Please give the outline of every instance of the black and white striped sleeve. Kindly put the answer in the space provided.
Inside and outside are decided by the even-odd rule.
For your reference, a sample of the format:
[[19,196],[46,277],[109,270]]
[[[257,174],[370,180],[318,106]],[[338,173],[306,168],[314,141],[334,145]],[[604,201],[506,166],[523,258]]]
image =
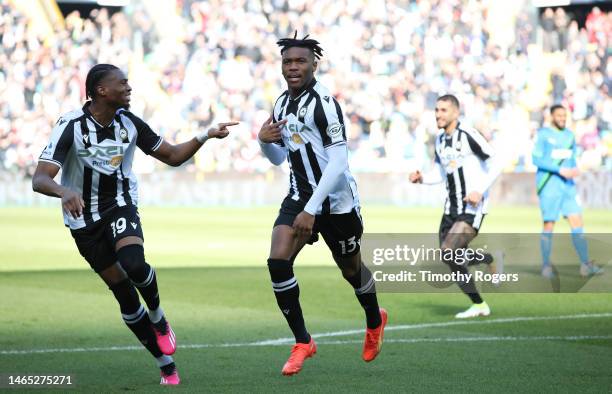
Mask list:
[[314,112],[314,121],[321,135],[324,148],[327,148],[333,145],[346,143],[347,140],[345,127],[344,116],[341,108],[337,101],[332,96],[317,96]]
[[73,145],[74,137],[74,120],[67,120],[60,117],[52,131],[50,140],[48,144],[44,149],[39,158],[39,161],[48,162],[56,165],[61,168],[63,165],[69,152]]
[[121,114],[126,116],[133,124],[136,129],[137,135],[136,145],[146,154],[149,155],[153,152],[157,150],[161,145],[163,141],[163,138],[155,133],[146,122],[141,119],[130,112],[125,111]]
[[482,134],[475,130],[466,129],[468,130],[464,130],[470,147],[472,151],[480,160],[485,161],[493,156],[493,150]]

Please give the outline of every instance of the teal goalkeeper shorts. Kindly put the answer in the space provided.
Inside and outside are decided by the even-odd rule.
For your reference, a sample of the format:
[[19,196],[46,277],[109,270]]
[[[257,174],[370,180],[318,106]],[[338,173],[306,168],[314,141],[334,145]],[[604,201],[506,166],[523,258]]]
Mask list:
[[576,187],[573,185],[560,188],[545,188],[540,195],[540,208],[543,221],[549,221],[556,222],[561,215],[565,217],[576,214],[581,214],[582,212],[581,204],[577,192]]

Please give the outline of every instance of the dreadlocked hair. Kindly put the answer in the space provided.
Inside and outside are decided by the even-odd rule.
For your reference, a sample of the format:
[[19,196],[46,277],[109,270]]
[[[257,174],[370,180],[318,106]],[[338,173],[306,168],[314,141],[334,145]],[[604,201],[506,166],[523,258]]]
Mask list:
[[308,39],[309,35],[307,35],[302,39],[297,39],[297,30],[296,30],[293,38],[284,38],[277,41],[277,45],[282,48],[280,52],[282,56],[284,51],[292,47],[300,47],[310,49],[313,53],[317,60],[321,58],[323,49],[320,47],[320,43],[316,40],[312,39]]
[[117,69],[119,68],[115,66],[110,64],[97,64],[89,70],[86,79],[86,98],[94,98],[95,92],[95,88],[98,83],[113,70]]

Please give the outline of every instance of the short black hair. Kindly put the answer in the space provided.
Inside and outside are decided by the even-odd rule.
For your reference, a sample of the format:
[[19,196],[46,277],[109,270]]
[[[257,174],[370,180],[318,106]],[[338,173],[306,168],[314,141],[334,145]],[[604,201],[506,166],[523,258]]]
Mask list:
[[551,106],[550,111],[551,116],[556,110],[561,109],[565,110],[565,107],[563,105],[559,104],[554,104],[556,105]]
[[90,69],[87,75],[86,80],[86,98],[94,98],[95,94],[95,89],[99,82],[110,73],[110,72],[119,68],[113,65],[109,64],[97,64]]
[[458,109],[460,109],[460,106],[459,101],[456,96],[455,96],[451,94],[448,94],[438,97],[436,101],[444,101],[449,102]]
[[277,41],[277,45],[281,48],[281,55],[288,49],[292,47],[300,47],[309,49],[317,59],[321,59],[323,50],[320,46],[320,43],[316,40],[312,39],[308,39],[309,35],[305,35],[303,39],[297,39],[297,30],[296,30],[293,38],[284,38]]

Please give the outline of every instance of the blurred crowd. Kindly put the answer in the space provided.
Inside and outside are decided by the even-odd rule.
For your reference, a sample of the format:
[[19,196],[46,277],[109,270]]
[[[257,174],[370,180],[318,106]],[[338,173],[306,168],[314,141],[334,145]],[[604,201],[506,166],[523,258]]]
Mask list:
[[[133,1],[120,12],[110,15],[106,9],[95,10],[89,15],[69,14],[53,37],[39,37],[25,16],[4,4],[0,21],[0,168],[30,174],[59,114],[81,107],[84,101],[84,80],[88,69],[96,63],[112,63],[127,71],[132,87],[132,109],[170,142],[182,142],[217,121],[238,120],[242,122],[226,140],[208,142],[187,169],[204,173],[224,171],[267,172],[272,166],[261,154],[255,137],[278,95],[284,91],[277,38],[308,34],[321,42],[324,52],[316,77],[339,99],[347,117],[351,168],[358,172],[405,172],[430,165],[432,152],[431,142],[436,130],[433,109],[437,95],[450,92],[459,96],[465,121],[480,130],[502,154],[508,171],[532,171],[531,150],[536,130],[548,122],[547,107],[560,102],[572,111],[568,126],[576,133],[582,169],[612,169],[612,56],[612,14],[593,8],[583,28],[560,8],[544,10],[540,16],[529,2],[484,2],[473,0],[400,0],[388,1],[340,0],[332,2],[321,0],[175,0],[170,16],[146,7],[146,2]],[[151,159],[137,158],[137,171],[146,172],[157,168]]]

